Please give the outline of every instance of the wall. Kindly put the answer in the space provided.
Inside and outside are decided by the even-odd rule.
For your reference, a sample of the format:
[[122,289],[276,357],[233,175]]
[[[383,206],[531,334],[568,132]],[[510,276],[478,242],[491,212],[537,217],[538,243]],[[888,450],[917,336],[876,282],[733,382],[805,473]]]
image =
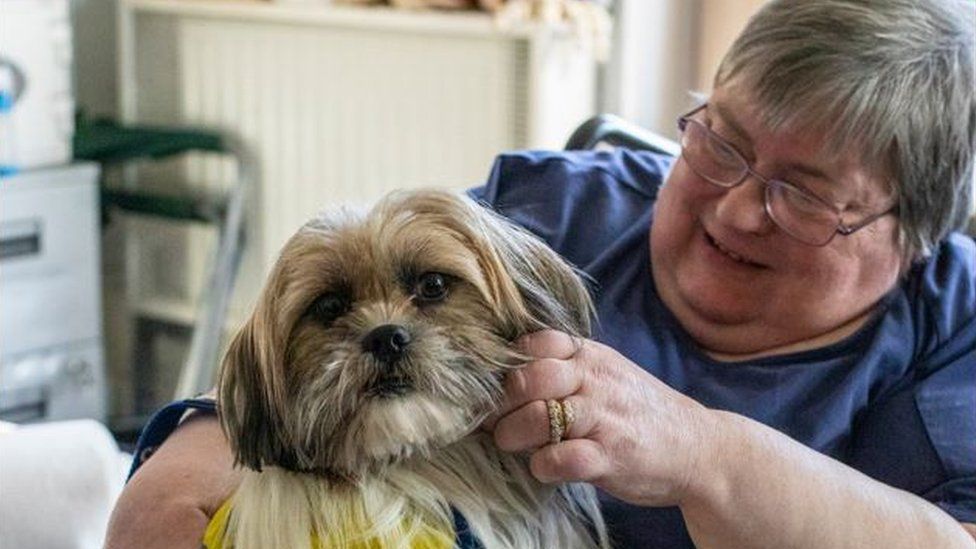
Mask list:
[[689,103],[687,92],[693,88],[696,71],[695,63],[697,49],[695,28],[699,6],[698,0],[618,0],[614,58],[606,70],[604,86],[604,111],[613,113],[666,136],[676,138],[674,124],[677,116]]
[[710,89],[714,74],[723,56],[738,34],[745,26],[749,17],[763,4],[765,0],[700,0],[702,4],[698,21],[699,48],[697,58],[697,66],[696,83],[699,90],[706,91]]
[[616,0],[615,56],[605,70],[603,85],[603,111],[617,114],[665,136],[676,138],[675,119],[693,103],[688,94],[693,91],[708,92],[715,69],[727,49],[753,12],[762,4],[764,0]]

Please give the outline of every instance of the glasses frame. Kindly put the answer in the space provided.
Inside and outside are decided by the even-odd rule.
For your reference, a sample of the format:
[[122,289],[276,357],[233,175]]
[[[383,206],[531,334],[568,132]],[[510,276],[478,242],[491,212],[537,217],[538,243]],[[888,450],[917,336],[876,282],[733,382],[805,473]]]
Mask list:
[[[794,184],[779,179],[769,178],[757,172],[740,151],[725,139],[713,131],[702,122],[691,117],[708,107],[708,103],[704,103],[678,118],[678,126],[682,139],[681,147],[684,154],[684,135],[688,124],[695,124],[709,136],[733,152],[742,166],[742,173],[738,179],[730,183],[715,180],[701,173],[689,161],[688,166],[700,177],[719,188],[730,189],[739,185],[751,175],[764,185],[764,210],[769,218],[788,235],[805,244],[820,247],[828,245],[837,234],[848,236],[869,225],[878,219],[897,210],[897,204],[885,210],[871,215],[856,223],[849,225],[844,223],[841,215],[843,211],[824,199],[810,191]],[[834,214],[837,220],[834,229],[824,241],[813,241],[799,237],[782,224],[776,217],[771,206],[772,187],[777,185],[783,186],[792,191],[800,194],[814,202],[822,205]]]

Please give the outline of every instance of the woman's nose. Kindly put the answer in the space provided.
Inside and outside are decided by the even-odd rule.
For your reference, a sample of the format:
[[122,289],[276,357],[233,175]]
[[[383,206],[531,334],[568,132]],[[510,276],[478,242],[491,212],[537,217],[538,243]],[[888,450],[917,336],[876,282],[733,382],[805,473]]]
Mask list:
[[750,173],[746,179],[736,186],[728,190],[718,199],[716,207],[716,220],[741,232],[759,234],[767,232],[772,227],[772,222],[765,209],[764,202],[764,194],[765,184],[756,177]]

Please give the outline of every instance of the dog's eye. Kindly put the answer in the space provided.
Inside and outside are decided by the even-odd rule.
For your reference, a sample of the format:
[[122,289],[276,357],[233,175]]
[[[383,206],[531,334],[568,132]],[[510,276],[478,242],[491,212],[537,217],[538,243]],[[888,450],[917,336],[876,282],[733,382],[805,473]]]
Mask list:
[[447,296],[449,284],[447,276],[436,272],[429,272],[423,274],[418,277],[414,292],[417,298],[424,302],[430,302],[441,301]]
[[313,302],[309,308],[308,313],[317,320],[324,323],[328,323],[333,321],[348,311],[349,307],[349,301],[347,296],[339,293],[327,293],[320,296]]

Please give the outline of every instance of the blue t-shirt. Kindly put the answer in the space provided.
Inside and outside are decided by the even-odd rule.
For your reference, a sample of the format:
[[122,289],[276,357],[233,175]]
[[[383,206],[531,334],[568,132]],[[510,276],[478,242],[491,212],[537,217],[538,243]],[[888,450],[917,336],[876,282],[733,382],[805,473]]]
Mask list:
[[[470,192],[472,196],[534,233],[595,280],[594,296],[599,317],[594,338],[611,346],[673,388],[712,408],[727,410],[758,420],[813,448],[887,484],[918,494],[964,522],[976,522],[976,246],[971,238],[955,233],[882,300],[873,319],[856,333],[825,348],[733,363],[715,361],[704,354],[659,300],[651,273],[648,235],[656,193],[672,161],[668,157],[616,149],[611,152],[522,152],[499,156],[486,185]],[[638,508],[603,494],[604,510],[616,547],[693,547],[678,508]]]

